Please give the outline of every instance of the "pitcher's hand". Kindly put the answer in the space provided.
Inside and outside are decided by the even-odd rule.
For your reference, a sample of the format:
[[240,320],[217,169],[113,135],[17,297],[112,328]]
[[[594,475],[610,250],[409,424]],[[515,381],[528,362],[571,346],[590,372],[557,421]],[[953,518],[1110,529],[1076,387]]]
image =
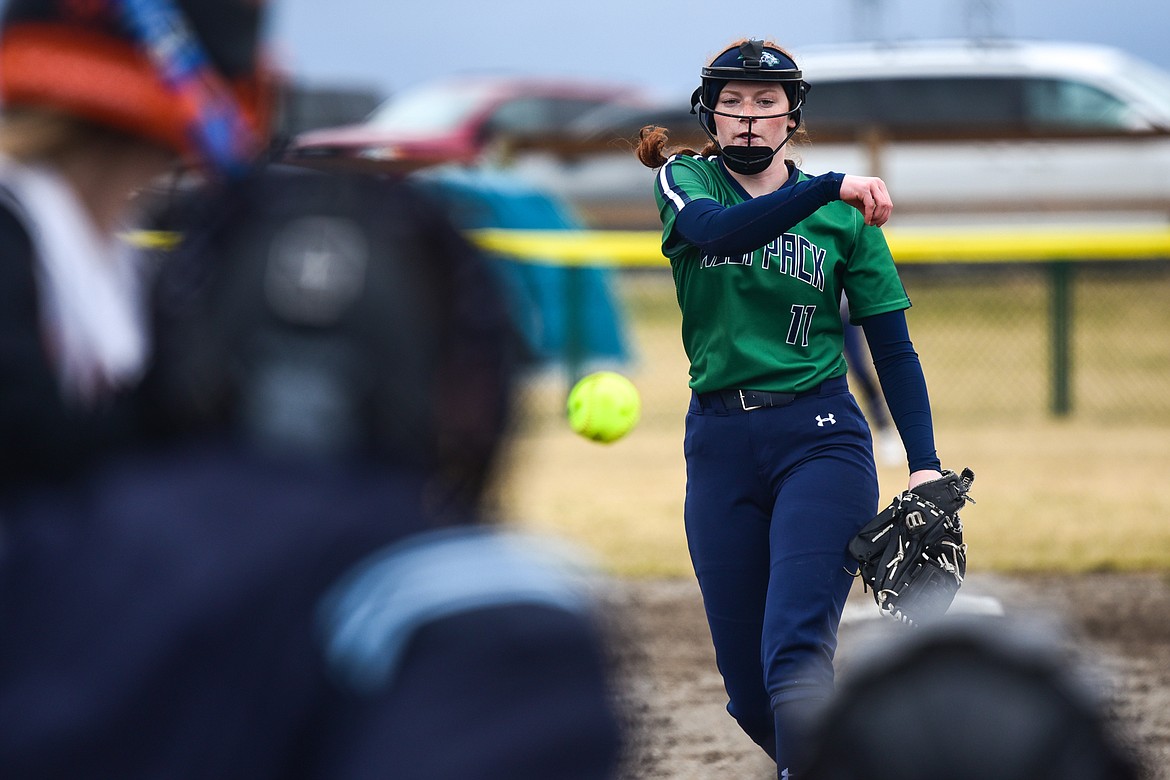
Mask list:
[[840,199],[862,213],[866,224],[879,227],[885,224],[892,213],[893,205],[884,181],[876,177],[866,177],[846,174],[843,178],[840,190]]

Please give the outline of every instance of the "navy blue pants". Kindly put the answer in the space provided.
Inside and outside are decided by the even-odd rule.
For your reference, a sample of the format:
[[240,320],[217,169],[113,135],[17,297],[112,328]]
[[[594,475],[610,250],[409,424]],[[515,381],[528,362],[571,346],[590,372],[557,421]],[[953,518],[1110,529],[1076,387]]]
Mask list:
[[781,723],[785,714],[827,697],[832,692],[837,629],[856,566],[846,551],[849,540],[877,511],[878,486],[869,427],[843,377],[823,383],[818,393],[801,396],[788,405],[742,411],[693,395],[686,422],[685,449],[687,472],[685,519],[689,550],[702,593],[719,669],[729,698],[728,710],[747,734],[786,767],[793,750],[791,735]]

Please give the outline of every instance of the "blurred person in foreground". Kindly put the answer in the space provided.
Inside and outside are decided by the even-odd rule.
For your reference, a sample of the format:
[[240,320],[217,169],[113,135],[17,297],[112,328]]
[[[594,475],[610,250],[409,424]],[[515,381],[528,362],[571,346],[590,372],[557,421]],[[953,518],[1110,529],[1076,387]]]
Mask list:
[[1059,628],[1003,618],[967,616],[870,643],[813,726],[808,769],[801,780],[932,780],[943,776],[955,780],[1136,780],[1144,775],[1138,755],[1108,715],[1103,686],[1093,685],[1095,673],[1061,646],[1067,641]]
[[150,342],[142,311],[143,264],[118,234],[135,226],[134,193],[177,167],[199,167],[213,175],[230,174],[249,165],[261,146],[268,91],[257,53],[264,3],[249,0],[7,0],[0,21],[0,353],[0,498],[31,483],[65,481],[132,433],[129,395],[147,364]]
[[234,184],[220,201],[197,208],[181,248],[162,268],[157,281],[156,358],[142,390],[156,412],[150,441],[95,468],[72,488],[30,497],[3,518],[5,539],[0,574],[0,763],[10,777],[325,778],[601,778],[613,775],[622,742],[607,675],[606,649],[585,576],[572,551],[542,539],[489,527],[480,504],[510,417],[514,332],[493,269],[420,194],[390,181],[276,168]]

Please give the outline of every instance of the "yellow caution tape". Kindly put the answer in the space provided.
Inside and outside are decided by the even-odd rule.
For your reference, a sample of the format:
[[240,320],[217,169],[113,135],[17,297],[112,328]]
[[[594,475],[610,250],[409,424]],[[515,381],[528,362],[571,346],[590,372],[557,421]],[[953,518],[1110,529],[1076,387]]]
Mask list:
[[[1076,226],[1061,228],[960,229],[944,228],[890,228],[884,232],[897,263],[1078,261],[1101,260],[1139,260],[1170,258],[1170,227],[1110,226]],[[661,267],[667,263],[660,250],[661,235],[658,231],[477,229],[467,232],[473,241],[485,250],[532,263],[563,266]],[[122,237],[140,248],[170,250],[182,242],[181,234],[168,231],[135,231]]]
[[[885,230],[886,239],[898,263],[1073,261],[1170,258],[1170,227],[1092,226],[1070,226],[1066,228],[957,229],[941,228],[893,228]],[[483,229],[470,232],[472,239],[485,249],[531,262],[562,265],[660,266],[667,263],[660,250],[661,233],[654,231],[592,231]]]
[[120,234],[122,239],[133,246],[143,249],[169,251],[177,247],[182,242],[182,234],[175,231],[136,230]]

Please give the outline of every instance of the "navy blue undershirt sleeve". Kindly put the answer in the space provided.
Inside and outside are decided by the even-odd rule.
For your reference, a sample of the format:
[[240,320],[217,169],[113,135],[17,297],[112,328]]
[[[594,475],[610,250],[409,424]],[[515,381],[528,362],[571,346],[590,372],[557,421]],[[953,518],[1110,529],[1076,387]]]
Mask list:
[[829,173],[784,186],[773,192],[729,207],[707,198],[692,200],[677,214],[674,227],[682,237],[706,254],[721,256],[731,256],[747,253],[766,245],[826,204],[838,199],[844,174]]
[[932,419],[926,383],[919,358],[910,339],[904,311],[898,310],[864,318],[858,321],[864,332],[887,406],[901,436],[907,455],[910,472],[927,469],[940,470],[941,466],[935,447]]

